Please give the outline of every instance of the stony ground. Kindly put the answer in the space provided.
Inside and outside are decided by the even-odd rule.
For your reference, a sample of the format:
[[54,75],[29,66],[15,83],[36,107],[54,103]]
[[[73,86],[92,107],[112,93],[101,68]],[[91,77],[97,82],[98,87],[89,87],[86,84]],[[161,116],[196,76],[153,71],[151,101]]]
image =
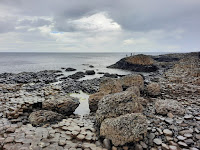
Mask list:
[[[128,143],[122,146],[114,146],[110,140],[99,137],[99,131],[95,124],[95,114],[86,115],[82,118],[76,115],[65,116],[61,121],[56,121],[52,123],[46,123],[41,126],[32,126],[29,121],[28,118],[31,113],[42,109],[42,103],[45,99],[46,96],[57,94],[66,94],[70,92],[77,92],[79,87],[89,93],[94,93],[98,91],[99,79],[90,80],[81,82],[66,78],[63,82],[56,85],[48,83],[51,82],[56,81],[54,71],[48,72],[49,71],[40,72],[38,76],[33,73],[17,75],[7,74],[1,74],[0,95],[0,149],[15,150],[35,150],[44,149],[49,150],[64,149],[68,150],[79,149],[92,149],[96,150],[101,149],[124,150],[133,149],[140,150],[144,149],[159,150],[163,149],[164,150],[196,150],[200,149],[200,88],[199,79],[200,75],[199,68],[199,59],[196,59],[180,61],[175,67],[168,70],[150,74],[145,76],[146,87],[148,88],[148,83],[155,82],[159,83],[161,90],[158,95],[150,95],[145,92],[141,92],[141,96],[148,102],[145,105],[143,113],[147,118],[147,134],[140,141],[133,143]],[[163,101],[168,102],[163,109],[158,110],[157,105],[162,103]],[[44,74],[48,74],[52,77],[46,79]],[[157,90],[150,91],[155,94]],[[42,75],[42,80],[39,79]],[[36,80],[31,79],[36,77]],[[176,102],[181,105],[176,105]]]

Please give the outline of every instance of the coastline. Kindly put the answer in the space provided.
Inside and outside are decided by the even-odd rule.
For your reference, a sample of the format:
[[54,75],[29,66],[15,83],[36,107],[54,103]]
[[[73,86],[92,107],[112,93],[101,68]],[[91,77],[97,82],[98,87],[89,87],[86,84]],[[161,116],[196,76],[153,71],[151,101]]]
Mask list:
[[[71,113],[67,115],[55,122],[56,117],[53,118],[54,121],[48,121],[37,126],[31,125],[29,118],[30,113],[45,110],[42,106],[43,102],[51,96],[55,100],[54,96],[59,95],[63,96],[67,94],[80,92],[80,90],[90,95],[100,92],[103,85],[104,89],[108,86],[112,89],[120,88],[117,92],[110,92],[104,91],[105,96],[108,94],[112,95],[119,93],[123,94],[125,90],[120,85],[123,79],[127,77],[131,81],[126,75],[109,74],[103,73],[101,78],[90,79],[81,81],[80,78],[70,78],[63,75],[61,70],[50,70],[35,72],[25,72],[16,74],[12,73],[4,73],[0,74],[1,104],[0,114],[1,118],[0,123],[0,141],[2,148],[7,149],[11,148],[12,146],[21,148],[22,147],[37,149],[56,149],[82,148],[103,149],[129,149],[133,148],[142,149],[146,149],[150,147],[156,149],[188,148],[200,147],[199,143],[200,137],[200,115],[199,96],[200,92],[199,77],[199,59],[198,53],[193,53],[189,54],[176,54],[157,56],[151,57],[156,60],[155,65],[159,68],[154,72],[149,72],[145,74],[138,72],[134,72],[133,76],[141,74],[144,79],[141,79],[144,84],[138,97],[145,101],[142,103],[143,111],[140,112],[147,118],[147,130],[143,138],[138,141],[132,142],[128,142],[122,145],[114,144],[107,138],[107,134],[100,136],[100,127],[96,123],[96,114],[102,115],[100,111],[87,114],[81,120],[79,115]],[[70,99],[70,107],[74,106],[74,100]],[[84,71],[80,77],[86,76],[90,76]],[[184,113],[177,113],[178,109],[184,109]],[[156,83],[160,86],[156,87],[150,83]],[[170,107],[165,102],[167,101],[171,103]],[[193,54],[197,62],[193,62]],[[122,117],[124,115],[120,115],[112,118]],[[60,96],[58,100],[64,100]],[[178,107],[172,107],[174,103]],[[87,70],[94,70],[92,67]],[[100,70],[94,72],[97,73],[102,71]],[[102,106],[106,105],[102,101]],[[166,108],[168,112],[163,112]],[[104,86],[105,82],[109,85]],[[60,105],[61,108],[66,106]],[[51,111],[55,111],[53,107]],[[127,113],[132,115],[132,112]],[[166,60],[166,58],[171,58]],[[131,87],[132,85],[127,85]]]

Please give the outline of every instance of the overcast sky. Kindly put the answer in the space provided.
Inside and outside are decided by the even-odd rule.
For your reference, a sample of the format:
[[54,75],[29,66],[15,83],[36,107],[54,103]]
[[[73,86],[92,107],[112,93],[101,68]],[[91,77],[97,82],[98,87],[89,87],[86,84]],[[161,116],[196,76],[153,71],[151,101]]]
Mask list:
[[9,52],[15,52],[19,51],[28,52],[159,52],[177,52],[200,51],[200,0],[0,0],[0,51]]

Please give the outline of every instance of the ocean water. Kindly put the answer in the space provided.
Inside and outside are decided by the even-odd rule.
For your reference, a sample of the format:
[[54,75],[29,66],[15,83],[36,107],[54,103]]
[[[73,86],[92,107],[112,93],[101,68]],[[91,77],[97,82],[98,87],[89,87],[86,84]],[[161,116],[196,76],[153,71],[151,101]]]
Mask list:
[[[116,69],[110,69],[105,67],[113,64],[119,60],[127,55],[130,55],[130,53],[7,53],[3,52],[5,53],[0,53],[0,73],[9,72],[9,73],[30,72],[35,72],[45,70],[61,70],[61,67],[66,67],[64,68],[71,67],[77,69],[77,71],[91,70],[95,70],[95,72],[104,72],[115,73],[123,75],[129,74],[132,72]],[[88,79],[103,76],[99,74],[97,74],[93,76],[87,76],[86,78]],[[63,73],[67,76],[76,72],[65,72],[63,69]],[[89,68],[89,64],[94,66],[94,68]]]

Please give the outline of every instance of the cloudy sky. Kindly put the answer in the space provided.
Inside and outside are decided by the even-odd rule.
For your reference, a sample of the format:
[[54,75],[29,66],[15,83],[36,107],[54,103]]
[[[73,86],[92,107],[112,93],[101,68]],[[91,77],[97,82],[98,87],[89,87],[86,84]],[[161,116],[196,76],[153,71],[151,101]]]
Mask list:
[[135,52],[178,52],[199,51],[200,47],[200,0],[120,0],[0,0],[0,51],[9,52],[15,52],[19,51],[28,52]]

